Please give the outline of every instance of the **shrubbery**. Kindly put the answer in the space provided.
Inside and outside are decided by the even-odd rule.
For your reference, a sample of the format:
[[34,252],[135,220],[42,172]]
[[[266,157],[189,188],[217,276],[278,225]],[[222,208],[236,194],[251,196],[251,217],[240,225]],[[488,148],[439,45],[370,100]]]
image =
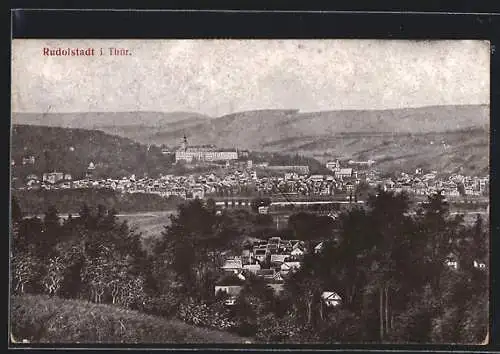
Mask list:
[[65,213],[77,213],[83,204],[95,206],[101,205],[108,209],[114,209],[123,212],[154,211],[160,211],[174,209],[185,200],[178,197],[165,198],[155,194],[139,193],[131,193],[125,194],[109,189],[92,189],[80,188],[82,189],[40,190],[14,190],[13,194],[21,205],[23,212],[29,215],[43,214],[46,210],[47,205],[57,205],[58,212]]
[[301,329],[298,325],[296,319],[290,316],[276,317],[274,314],[270,313],[263,317],[255,336],[259,341],[266,342],[284,343],[298,339],[300,337]]
[[167,293],[156,296],[147,298],[144,303],[142,310],[146,313],[150,314],[157,315],[169,318],[174,317],[178,312],[181,301],[179,297],[171,293]]
[[190,299],[189,300],[181,304],[177,315],[179,318],[187,323],[196,325],[198,326],[214,328],[224,330],[235,328],[236,323],[230,319],[228,311],[222,307],[220,303],[213,303],[211,306],[205,303],[200,303]]

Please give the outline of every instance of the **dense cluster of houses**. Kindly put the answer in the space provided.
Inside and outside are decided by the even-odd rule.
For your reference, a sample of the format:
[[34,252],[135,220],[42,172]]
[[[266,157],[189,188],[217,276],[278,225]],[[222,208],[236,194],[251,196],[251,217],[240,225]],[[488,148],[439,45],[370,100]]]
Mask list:
[[[278,237],[271,237],[267,241],[259,240],[252,243],[245,247],[240,255],[226,258],[221,268],[224,274],[215,284],[215,293],[224,292],[228,295],[226,302],[227,305],[233,305],[242,289],[246,279],[251,274],[264,280],[268,286],[272,288],[275,293],[279,294],[283,291],[285,279],[295,272],[300,269],[304,255],[308,252],[320,253],[323,248],[323,242],[319,242],[313,249],[308,250],[304,242],[299,240],[285,240]],[[339,305],[341,300],[339,295],[331,290],[327,290],[323,293],[325,303],[329,306],[334,306]]]
[[325,166],[330,172],[326,174],[317,174],[301,173],[306,171],[305,166],[274,166],[273,175],[266,174],[265,170],[273,166],[254,164],[251,160],[244,162],[233,162],[217,173],[202,173],[186,175],[166,175],[154,178],[130,176],[119,178],[93,179],[94,162],[89,164],[85,178],[74,181],[69,174],[55,171],[38,176],[33,174],[27,176],[25,183],[17,184],[20,189],[108,188],[124,193],[144,193],[155,194],[165,197],[175,196],[187,199],[214,196],[257,196],[283,194],[299,197],[321,196],[325,197],[353,193],[358,185],[363,182],[373,187],[380,186],[386,189],[398,192],[405,191],[411,194],[425,196],[440,191],[447,197],[474,196],[487,196],[489,192],[489,177],[467,176],[453,174],[445,178],[439,177],[437,171],[424,172],[419,168],[412,173],[401,173],[396,177],[384,178],[379,171],[369,168],[374,162],[350,161],[349,166],[364,166],[357,169],[350,167],[342,167],[338,160],[329,162]]
[[[265,241],[259,240],[252,243],[242,251],[241,255],[226,257],[221,268],[223,275],[215,284],[214,289],[216,295],[226,293],[225,304],[229,306],[234,305],[238,296],[242,290],[246,280],[251,274],[264,280],[277,296],[284,291],[285,280],[292,274],[300,269],[304,255],[308,252],[316,254],[321,253],[324,247],[324,242],[318,242],[314,248],[308,250],[304,242],[299,240],[285,240],[278,237],[272,237]],[[333,289],[324,289],[321,296],[323,304],[328,307],[335,307],[341,305],[342,297]],[[453,270],[459,270],[458,256],[451,252],[444,260],[445,265]],[[487,270],[486,262],[480,260],[474,260],[473,265],[476,269]]]
[[376,178],[373,181],[367,178],[368,183],[373,186],[378,185],[382,185],[387,189],[398,192],[405,191],[412,194],[419,195],[429,195],[441,191],[443,195],[450,197],[459,197],[463,195],[470,196],[487,196],[489,192],[489,177],[467,176],[456,174],[452,174],[446,179],[438,178],[436,170],[425,174],[420,171],[422,170],[417,169],[415,174],[401,173],[397,178],[391,179],[385,179],[381,180]]

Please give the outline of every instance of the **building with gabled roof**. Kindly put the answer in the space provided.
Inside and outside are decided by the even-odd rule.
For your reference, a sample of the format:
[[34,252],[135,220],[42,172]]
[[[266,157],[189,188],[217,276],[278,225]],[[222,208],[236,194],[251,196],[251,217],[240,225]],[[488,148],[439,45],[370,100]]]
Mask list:
[[332,291],[324,291],[321,295],[321,299],[326,306],[329,307],[335,307],[341,304],[341,298],[336,292]]
[[243,268],[242,260],[240,259],[227,259],[222,267],[223,270],[228,272],[241,271]]

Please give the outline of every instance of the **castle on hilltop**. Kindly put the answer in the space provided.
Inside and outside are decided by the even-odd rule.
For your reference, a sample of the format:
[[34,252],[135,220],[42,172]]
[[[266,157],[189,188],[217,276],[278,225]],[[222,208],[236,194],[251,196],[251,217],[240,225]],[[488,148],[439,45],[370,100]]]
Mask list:
[[176,150],[175,155],[175,162],[183,161],[187,163],[198,162],[226,161],[238,159],[238,150],[236,149],[224,150],[226,149],[218,149],[213,145],[193,146],[189,146],[188,141],[186,136],[184,136],[180,148]]

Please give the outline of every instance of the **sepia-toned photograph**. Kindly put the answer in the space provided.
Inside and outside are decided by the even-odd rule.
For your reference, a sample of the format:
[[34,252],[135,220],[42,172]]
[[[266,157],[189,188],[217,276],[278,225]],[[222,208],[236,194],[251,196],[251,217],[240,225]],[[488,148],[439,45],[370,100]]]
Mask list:
[[93,344],[321,344],[487,344],[489,336],[489,258],[490,42],[481,40],[255,39],[167,39],[155,40],[13,39],[11,85],[9,338],[12,343]]

